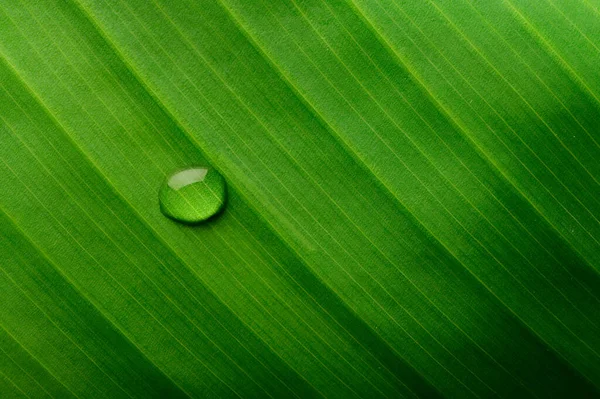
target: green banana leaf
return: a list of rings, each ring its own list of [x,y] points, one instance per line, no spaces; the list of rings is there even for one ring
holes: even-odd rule
[[[600,397],[600,0],[1,0],[0,5],[0,398],[63,398],[209,398],[500,397],[575,398]],[[206,223],[189,226],[169,219],[160,212],[158,191],[168,175],[190,165],[212,166],[226,178],[228,198],[224,211]]]

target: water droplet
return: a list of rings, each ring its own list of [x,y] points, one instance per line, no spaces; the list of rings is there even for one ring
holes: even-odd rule
[[[198,166],[177,171],[166,180],[160,190],[159,195],[160,208],[163,214],[175,220],[185,223],[192,224],[201,222],[218,213],[224,205],[226,197],[226,186],[224,178],[214,168]]]

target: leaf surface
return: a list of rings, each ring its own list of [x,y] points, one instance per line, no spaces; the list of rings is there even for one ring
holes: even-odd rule
[[[0,392],[3,397],[541,397],[592,397],[600,389],[600,177],[598,4],[592,0],[544,1],[258,0],[183,1],[10,0],[0,2],[0,299]],[[212,165],[228,180],[228,203],[220,217],[198,226],[180,225],[160,214],[157,189],[171,172],[190,165]]]

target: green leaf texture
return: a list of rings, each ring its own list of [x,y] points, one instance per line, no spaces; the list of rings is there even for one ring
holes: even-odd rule
[[[538,397],[581,398],[600,395],[600,1],[588,0],[0,0],[0,397],[5,398],[206,398]],[[198,226],[181,225],[160,214],[157,191],[167,175],[189,165],[212,165],[228,180],[228,203],[220,217]]]

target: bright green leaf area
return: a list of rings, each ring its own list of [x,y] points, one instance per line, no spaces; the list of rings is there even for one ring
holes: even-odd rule
[[[62,398],[219,398],[538,397],[581,398],[600,397],[600,0],[0,0],[0,398]],[[227,179],[227,208],[217,217],[195,227],[178,223],[161,214],[157,194],[168,175],[191,165],[212,166]]]

